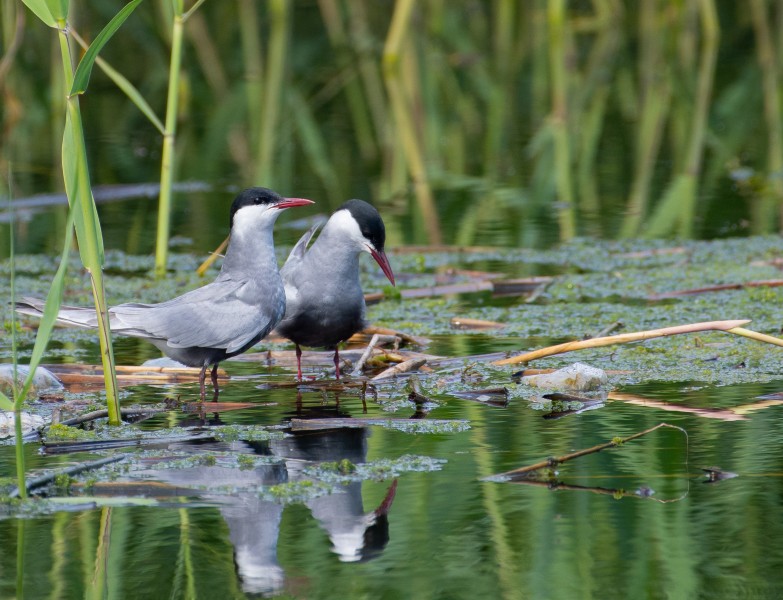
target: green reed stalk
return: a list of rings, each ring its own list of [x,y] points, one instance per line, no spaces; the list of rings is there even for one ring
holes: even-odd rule
[[[567,240],[576,236],[575,202],[571,173],[570,122],[568,102],[568,76],[566,64],[566,35],[565,4],[564,0],[549,0],[547,13],[549,38],[548,43],[551,83],[551,93],[552,109],[550,117],[554,140],[556,179],[556,201],[559,207],[557,211],[561,240]]]
[[[165,276],[167,268],[172,196],[173,173],[174,167],[177,117],[178,113],[180,72],[181,67],[184,23],[183,17],[184,11],[183,0],[171,0],[174,13],[172,31],[171,52],[169,70],[169,80],[161,162],[161,172],[156,240],[155,275],[159,278]]]
[[[767,3],[762,0],[751,0],[750,5],[752,19],[756,37],[756,51],[763,78],[763,88],[764,110],[768,140],[767,163],[769,183],[758,220],[761,227],[769,231],[774,229],[775,210],[780,211],[778,218],[783,226],[783,165],[783,124],[781,119],[778,68],[774,46],[767,15]]]
[[[115,69],[104,59],[97,57],[96,63],[99,67],[112,81],[133,103],[148,119],[155,127],[161,135],[165,135],[165,127],[157,115],[138,90],[131,82]],[[70,33],[74,39],[86,51],[89,47],[88,43],[71,27]]]
[[[349,113],[353,123],[360,154],[365,162],[370,162],[376,160],[378,155],[378,148],[374,136],[367,103],[362,91],[361,82],[356,76],[351,76],[345,84],[345,94],[350,108]],[[318,0],[318,5],[332,46],[343,68],[348,68],[352,60],[347,32],[346,32],[336,0]]]
[[[512,64],[515,20],[514,15],[517,5],[514,0],[500,0],[495,7],[494,29],[493,68],[494,81],[489,92],[487,111],[484,156],[484,171],[488,179],[495,179],[498,175],[501,162],[504,133],[508,129],[507,116],[509,105],[508,99],[512,94],[514,80],[511,70]]]
[[[593,235],[599,235],[606,220],[601,217],[601,206],[596,178],[599,149],[611,90],[609,74],[613,69],[619,43],[620,20],[622,13],[608,0],[594,1],[596,12],[595,20],[596,38],[589,55],[581,87],[583,92],[577,95],[579,108],[581,116],[573,121],[580,123],[579,141],[576,159],[577,165],[576,177],[580,212],[585,217],[586,233]]]
[[[81,259],[90,276],[97,318],[101,359],[105,379],[109,425],[120,425],[119,400],[107,306],[104,289],[102,268],[104,259],[102,235],[92,192],[82,125],[78,94],[68,94],[65,132],[63,142],[63,170],[67,195],[70,203],[77,207],[74,217],[74,221]],[[73,87],[74,77],[66,21],[59,22],[58,32],[66,86],[69,90]]]
[[[690,237],[693,232],[693,223],[696,207],[696,195],[703,154],[712,88],[716,63],[720,30],[714,0],[699,0],[699,8],[702,36],[702,43],[699,59],[696,98],[684,163],[665,194],[650,222],[645,235],[653,237],[669,233],[676,228],[678,235],[682,237]]]
[[[378,146],[382,153],[388,156],[390,152],[391,136],[387,125],[389,118],[384,90],[384,85],[378,62],[367,14],[367,7],[364,0],[348,0],[348,12],[350,31],[350,40],[358,55],[358,69]]]
[[[337,172],[331,160],[328,143],[318,125],[316,118],[301,92],[293,86],[289,90],[289,105],[296,132],[301,142],[301,146],[313,169],[323,185],[332,204],[337,206],[344,198]]]
[[[404,87],[404,74],[402,70],[403,58],[402,51],[414,4],[413,0],[396,0],[391,23],[384,48],[382,61],[383,73],[397,130],[405,156],[405,160],[411,176],[419,209],[422,215],[429,243],[437,245],[443,242],[436,208],[429,182],[421,146],[411,115],[411,110],[406,101],[406,91]]]
[[[74,72],[70,50],[67,20],[69,0],[25,0],[25,4],[47,25],[57,30],[62,64],[63,81],[66,91],[66,115],[62,146],[63,177],[70,207],[65,246],[60,266],[50,289],[30,362],[30,372],[14,402],[20,406],[26,395],[51,334],[61,302],[67,257],[74,228],[76,233],[82,262],[90,276],[97,317],[99,341],[106,388],[109,423],[117,426],[120,422],[119,400],[107,306],[104,290],[102,269],[104,260],[103,242],[97,211],[92,192],[78,96],[86,89],[92,67],[98,53],[142,0],[131,0],[98,35]],[[20,480],[19,494],[25,496],[26,488]],[[21,433],[21,423],[17,421],[17,433]]]
[[[256,0],[239,0],[239,26],[242,51],[247,107],[248,137],[251,147],[257,148],[259,143],[258,137],[261,131],[261,123],[263,91],[263,54],[258,33],[259,29],[258,23],[257,4]],[[250,172],[246,176],[251,177]]]
[[[274,175],[276,168],[275,154],[277,150],[277,136],[279,131],[281,106],[283,95],[283,84],[285,75],[290,13],[290,6],[288,0],[269,0],[270,26],[270,36],[261,128],[258,134],[259,143],[256,161],[256,182],[275,188],[276,183]]]
[[[637,235],[646,214],[649,201],[651,183],[656,159],[659,151],[671,97],[671,76],[666,71],[664,52],[665,33],[668,28],[668,23],[663,23],[657,12],[657,2],[653,0],[645,0],[641,4],[639,13],[640,47],[639,72],[642,78],[640,95],[642,104],[636,138],[634,175],[623,221],[620,232],[620,237],[629,238]]]

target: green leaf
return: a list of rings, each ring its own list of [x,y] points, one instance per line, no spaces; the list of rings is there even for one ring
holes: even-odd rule
[[[131,82],[111,66],[104,60],[98,57],[97,64],[115,84],[151,122],[163,136],[165,133],[165,129],[163,124],[139,91]]]
[[[63,21],[67,18],[69,5],[69,0],[23,0],[24,4],[40,19],[48,26],[54,28],[58,27],[58,21]]]
[[[51,337],[56,322],[62,299],[70,249],[72,245],[74,217],[74,203],[69,209],[65,231],[66,235],[59,265],[51,284],[39,326],[29,364],[29,372],[21,391],[20,397],[25,399],[32,383],[36,370],[42,359]]]
[[[74,220],[82,263],[88,268],[100,268],[104,261],[104,251],[99,219],[89,183],[89,175],[81,128],[81,124],[74,124],[74,118],[81,119],[77,107],[72,107],[69,101],[63,138],[62,155],[63,175],[69,203],[80,208],[74,214]]]
[[[116,14],[97,36],[90,46],[80,62],[75,73],[70,95],[84,93],[88,84],[92,68],[96,59],[100,51],[114,34],[140,3],[143,0],[132,0]]]
[[[2,392],[0,392],[0,409],[7,411],[13,411],[15,408],[14,403]]]

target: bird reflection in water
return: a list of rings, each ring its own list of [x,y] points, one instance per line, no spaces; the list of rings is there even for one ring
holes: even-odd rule
[[[251,442],[241,441],[220,443],[184,444],[170,449],[189,453],[220,452],[268,457],[271,463],[257,465],[251,469],[240,469],[215,465],[208,465],[177,469],[146,470],[137,474],[146,479],[152,478],[178,487],[206,490],[198,495],[202,500],[215,502],[229,529],[229,537],[233,546],[237,573],[244,591],[248,593],[269,594],[281,591],[285,584],[284,572],[278,561],[277,548],[284,505],[259,497],[258,490],[263,487],[304,479],[303,471],[306,466],[319,462],[348,460],[355,464],[366,462],[368,430],[343,428],[320,431],[296,432],[286,438],[269,442]],[[344,562],[367,561],[380,555],[389,541],[388,514],[395,496],[397,484],[396,479],[390,486],[384,499],[378,507],[368,512],[364,511],[360,481],[341,486],[339,492],[311,499],[304,503],[329,537],[333,552]],[[236,489],[234,493],[228,494],[208,491]]]

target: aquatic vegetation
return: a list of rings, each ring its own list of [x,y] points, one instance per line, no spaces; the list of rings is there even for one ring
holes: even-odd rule
[[[321,481],[316,481],[308,479],[294,481],[278,484],[265,488],[260,492],[262,497],[283,504],[302,503],[324,495],[339,492],[339,489],[333,484]]]
[[[238,440],[249,441],[267,441],[275,439],[281,439],[285,437],[285,433],[278,430],[271,430],[266,427],[254,425],[233,425],[229,426],[219,426],[211,427],[207,430],[217,439],[223,441],[234,441]]]
[[[359,464],[353,464],[345,460],[334,463],[321,463],[304,469],[304,474],[317,480],[332,483],[343,483],[370,480],[380,481],[396,477],[409,472],[429,472],[441,470],[448,461],[425,456],[405,455],[395,459],[381,459]]]

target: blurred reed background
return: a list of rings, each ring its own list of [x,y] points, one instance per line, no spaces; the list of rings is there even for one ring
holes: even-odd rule
[[[699,237],[780,231],[783,190],[783,137],[780,102],[780,72],[783,61],[783,0],[460,0],[206,0],[185,21],[177,101],[175,181],[203,181],[220,188],[257,184],[316,199],[324,212],[353,196],[378,204],[390,227],[390,244],[430,243],[538,246],[581,235],[617,238],[672,236]],[[0,0],[2,24],[0,173],[11,161],[17,196],[62,189],[59,159],[64,101],[53,92],[61,75],[56,36],[37,22],[18,0]],[[93,185],[160,181],[162,132],[96,67],[87,95],[81,97]],[[109,65],[132,83],[158,115],[165,115],[176,0],[146,0],[100,54]],[[123,5],[120,0],[73,1],[69,22],[88,43]],[[182,194],[174,194],[174,231],[189,223],[191,232],[225,220],[225,206],[187,204]],[[135,221],[155,220],[147,204],[138,218],[108,205],[101,207],[101,219],[122,221],[127,234],[125,251],[149,251],[131,239]],[[40,232],[43,249],[59,247]]]

